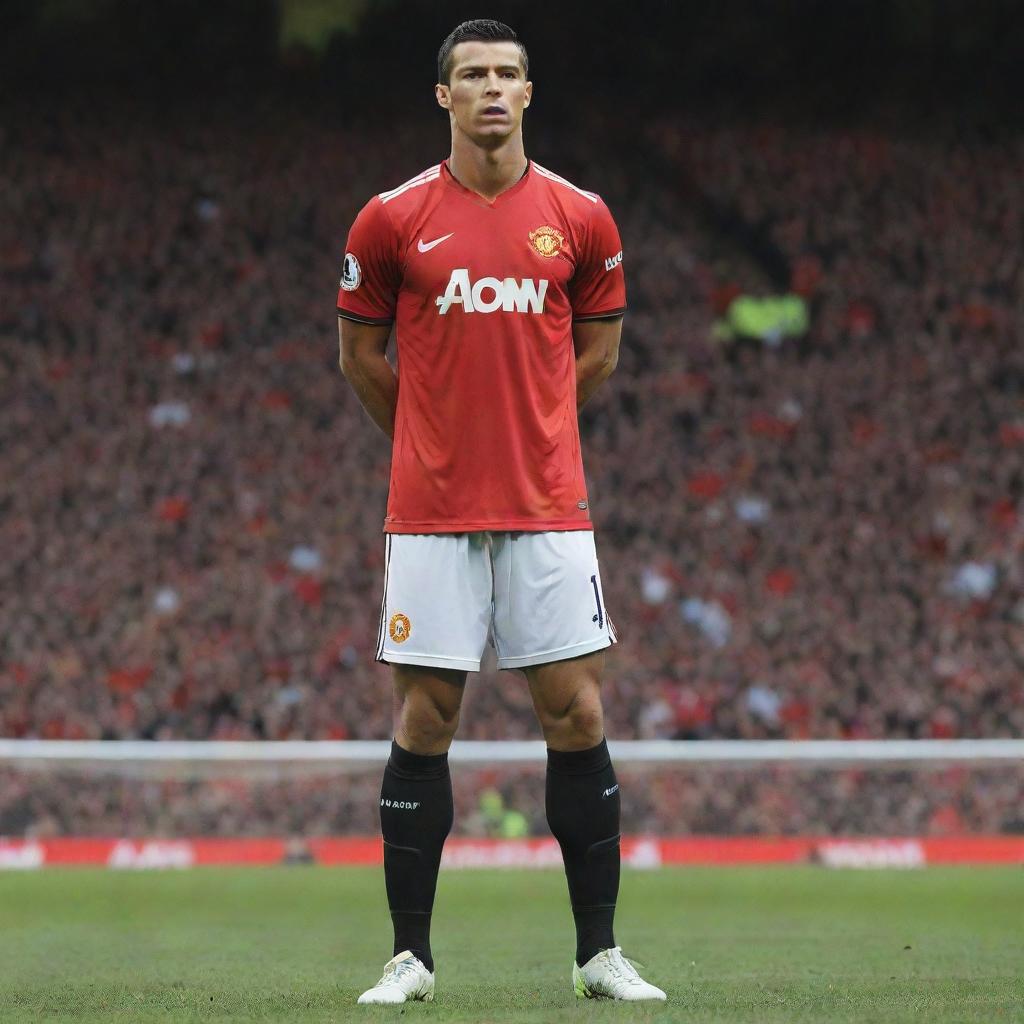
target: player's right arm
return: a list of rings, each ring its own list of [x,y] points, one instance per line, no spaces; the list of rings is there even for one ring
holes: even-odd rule
[[[367,324],[339,317],[340,367],[363,407],[378,426],[393,440],[398,388],[397,378],[385,355],[391,329],[390,325]]]
[[[337,302],[339,322],[340,366],[362,405],[376,424],[393,440],[398,390],[397,376],[384,355],[395,314],[402,274],[399,237],[379,197],[374,197],[359,213],[348,236]]]

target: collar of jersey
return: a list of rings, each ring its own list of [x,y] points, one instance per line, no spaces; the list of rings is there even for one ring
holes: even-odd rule
[[[493,207],[505,202],[525,187],[532,177],[533,161],[528,159],[526,170],[519,180],[501,193],[492,200],[488,200],[483,196],[466,187],[454,177],[448,165],[448,161],[446,158],[442,163],[441,177],[446,184],[473,200],[488,207]]]

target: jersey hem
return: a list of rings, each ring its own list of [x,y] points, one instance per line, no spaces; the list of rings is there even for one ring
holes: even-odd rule
[[[489,522],[453,523],[421,522],[385,522],[383,532],[390,534],[435,534],[481,532],[537,532],[594,531],[593,523],[589,520],[565,520],[553,522],[546,522],[534,520],[500,520]]]
[[[535,666],[577,657],[600,650],[605,649],[617,642],[607,634],[597,639],[531,655],[504,658],[499,656],[497,660],[497,668],[502,669],[511,669]]]

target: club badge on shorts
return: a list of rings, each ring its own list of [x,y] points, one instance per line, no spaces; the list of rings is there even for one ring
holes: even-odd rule
[[[392,641],[397,644],[403,643],[408,639],[411,632],[411,624],[409,618],[402,613],[399,612],[392,615],[389,622],[389,635]]]

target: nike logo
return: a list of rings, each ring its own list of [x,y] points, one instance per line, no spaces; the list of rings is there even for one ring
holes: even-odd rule
[[[615,786],[605,790],[602,794],[602,798],[607,798],[614,794],[619,789],[619,785],[617,783]]]
[[[421,253],[426,253],[449,238],[453,236],[454,232],[452,232],[428,242],[424,242],[421,238],[417,243],[418,251]]]

